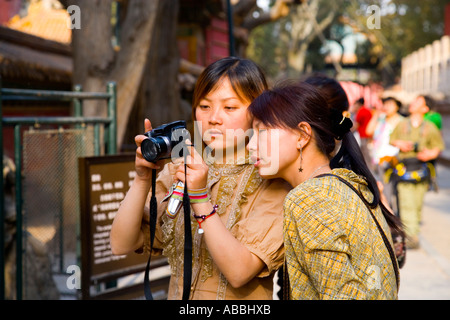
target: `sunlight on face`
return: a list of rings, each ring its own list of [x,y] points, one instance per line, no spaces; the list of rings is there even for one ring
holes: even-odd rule
[[[216,152],[216,159],[234,157],[241,152],[245,155],[245,140],[251,136],[251,127],[252,121],[247,109],[250,101],[242,101],[233,89],[228,78],[225,78],[218,83],[216,87],[203,98],[195,109],[196,123],[197,129],[202,134],[202,138],[207,146]]]
[[[298,151],[296,147],[298,135],[294,131],[282,128],[269,128],[265,126],[258,120],[254,120],[253,125],[254,134],[247,147],[250,153],[252,163],[253,163],[258,170],[261,176],[267,178],[281,177],[282,179],[287,173],[286,169],[297,163]]]

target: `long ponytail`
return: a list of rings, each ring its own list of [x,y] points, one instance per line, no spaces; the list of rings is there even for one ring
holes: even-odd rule
[[[381,200],[380,192],[375,178],[366,163],[358,143],[351,131],[348,131],[342,135],[341,147],[335,156],[331,159],[330,164],[331,169],[340,168],[346,168],[365,178],[368,184],[369,189],[374,196],[372,202],[368,203],[373,209],[379,205],[386,220],[389,226],[404,236],[402,225],[400,219],[395,215],[385,206]]]

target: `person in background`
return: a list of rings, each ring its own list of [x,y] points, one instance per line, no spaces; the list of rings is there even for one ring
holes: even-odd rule
[[[367,127],[372,117],[372,113],[370,109],[365,106],[365,101],[362,97],[354,103],[352,111],[355,113],[355,118],[354,126],[353,130],[357,130],[359,135],[360,143],[361,150],[364,156],[364,159],[371,169],[372,165],[369,148],[369,143],[372,136],[367,134]]]
[[[429,110],[424,116],[424,119],[431,122],[436,125],[436,127],[440,130],[442,130],[442,118],[441,114],[436,111],[436,105],[435,100],[431,97],[427,95],[420,95],[417,99],[419,104],[419,102],[427,106]]]
[[[384,98],[382,106],[379,110],[375,110],[373,115],[367,126],[366,131],[367,135],[372,137],[372,144],[371,151],[372,157],[372,162],[374,166],[374,172],[378,180],[382,182],[384,193],[390,206],[392,207],[391,198],[392,191],[391,188],[391,184],[384,181],[384,172],[388,169],[393,158],[397,156],[399,149],[393,146],[389,143],[390,136],[392,132],[398,124],[404,117],[398,113],[401,107],[401,103],[396,99],[392,97]]]
[[[422,97],[425,104],[429,109],[429,111],[424,115],[424,119],[436,125],[436,126],[442,133],[442,118],[441,114],[436,111],[436,101],[431,97],[427,95],[422,95],[418,98]],[[438,191],[438,187],[436,179],[435,178],[433,181],[432,179],[432,188]],[[436,160],[432,160],[431,163],[435,168],[436,165]]]
[[[424,120],[424,115],[429,112],[429,108],[424,102],[424,98],[420,95],[410,104],[409,109],[410,115],[399,123],[390,136],[390,144],[399,148],[398,163],[394,168],[393,173],[397,188],[397,198],[400,216],[405,228],[407,239],[407,247],[413,249],[419,247],[419,238],[420,224],[424,197],[430,185],[430,182],[434,173],[434,167],[431,162],[434,161],[445,148],[442,136],[438,128],[430,122]]]

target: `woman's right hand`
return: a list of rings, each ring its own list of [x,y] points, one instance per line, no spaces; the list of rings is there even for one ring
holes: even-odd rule
[[[150,182],[152,171],[152,169],[160,169],[163,164],[163,161],[159,161],[156,163],[149,162],[145,160],[142,154],[141,147],[142,142],[144,139],[148,139],[146,135],[140,134],[135,137],[135,142],[137,146],[136,153],[135,163],[136,177],[147,182]],[[152,127],[151,123],[149,119],[145,119],[144,124],[145,132],[151,131]]]

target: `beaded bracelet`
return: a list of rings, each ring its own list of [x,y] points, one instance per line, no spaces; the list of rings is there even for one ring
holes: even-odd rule
[[[202,223],[207,219],[216,213],[216,211],[218,207],[218,205],[214,205],[213,208],[213,210],[207,215],[201,215],[199,216],[194,214],[193,212],[193,216],[197,221],[199,225],[198,233],[201,234],[205,233],[201,226],[201,222]],[[201,221],[198,220],[201,219]]]

